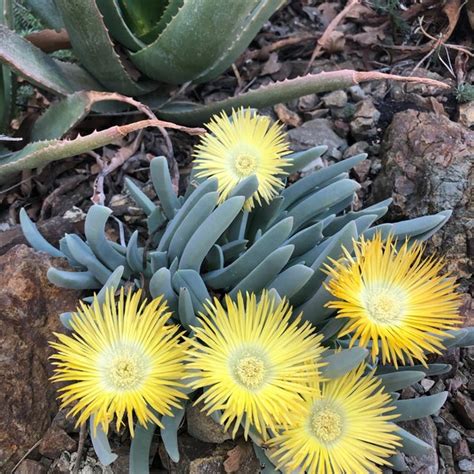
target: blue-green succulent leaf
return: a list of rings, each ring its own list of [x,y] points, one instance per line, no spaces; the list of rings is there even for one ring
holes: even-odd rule
[[[339,352],[324,357],[322,361],[328,365],[321,366],[321,373],[323,377],[330,379],[338,378],[357,367],[361,363],[365,360],[369,353],[369,350],[359,347],[354,347],[352,348],[343,350]]]
[[[56,268],[52,267],[47,270],[47,277],[50,282],[59,287],[63,288],[80,290],[93,289],[97,289],[102,287],[102,285],[91,272],[87,271],[83,272],[73,272],[60,270]]]
[[[448,396],[448,392],[442,392],[437,394],[428,396],[424,396],[412,399],[404,400],[398,400],[393,404],[397,409],[392,413],[400,416],[396,419],[396,422],[414,420],[428,416],[429,416],[435,413],[442,407]]]
[[[168,454],[173,462],[177,463],[180,457],[179,452],[177,435],[179,427],[183,419],[185,411],[185,407],[171,407],[172,415],[164,415],[161,420],[164,428],[160,428],[160,432],[163,443]]]
[[[96,454],[99,460],[104,466],[108,466],[118,458],[116,454],[112,452],[107,436],[103,430],[100,424],[96,427],[94,427],[94,415],[89,420],[89,428],[91,440]]]
[[[125,183],[126,187],[132,198],[139,207],[142,208],[146,215],[150,216],[156,207],[152,200],[129,178],[125,178]]]
[[[154,188],[164,212],[168,219],[172,219],[180,207],[180,204],[174,191],[168,167],[168,163],[165,157],[161,156],[155,158],[151,161],[150,168],[151,177]]]
[[[422,380],[425,376],[425,373],[421,371],[403,371],[399,372],[394,372],[381,375],[379,377],[382,381],[386,392],[392,392],[400,390]]]
[[[137,422],[135,428],[135,433],[130,446],[129,469],[130,474],[149,474],[149,461],[151,445],[156,426],[153,422],[148,422],[147,426],[143,427],[140,423]]]

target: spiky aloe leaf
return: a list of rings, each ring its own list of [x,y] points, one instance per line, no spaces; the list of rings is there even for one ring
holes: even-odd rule
[[[28,7],[41,21],[45,25],[53,29],[58,30],[64,28],[64,24],[62,20],[61,15],[55,3],[55,0],[25,0],[25,2]]]
[[[159,116],[180,123],[192,125],[200,124],[208,121],[211,116],[222,111],[230,113],[233,108],[244,107],[253,107],[259,109],[279,103],[284,103],[305,95],[349,88],[349,87],[365,81],[390,79],[398,81],[415,82],[425,82],[436,87],[445,88],[450,87],[442,82],[411,77],[405,77],[375,72],[359,72],[351,70],[340,70],[338,71],[324,72],[317,74],[310,74],[300,77],[275,83],[257,88],[230,98],[205,105],[200,105],[193,103],[178,102],[162,105],[158,110]]]
[[[119,126],[114,126],[105,130],[94,132],[85,136],[80,136],[71,140],[50,140],[32,143],[28,145],[19,152],[14,153],[0,162],[0,183],[5,182],[10,175],[14,174],[26,169],[32,169],[44,166],[50,162],[55,161],[80,154],[111,143],[127,134],[147,127],[162,126],[180,129],[184,131],[190,131],[194,130],[183,128],[174,124],[163,122],[159,120],[143,120],[135,123]]]
[[[9,29],[5,25],[0,25],[0,62],[7,65],[16,72],[38,87],[60,95],[66,95],[80,89],[91,90],[101,90],[102,86],[84,71],[78,74],[79,70],[78,66],[60,62],[55,60],[25,39],[20,36]]]
[[[86,69],[107,89],[129,95],[140,95],[154,90],[157,86],[152,83],[139,83],[134,81],[123,65],[119,56],[116,52],[105,25],[101,13],[94,0],[56,0],[56,5],[60,11],[70,39],[74,52]]]
[[[14,84],[12,71],[6,66],[0,66],[0,133],[6,131],[9,126],[14,103]],[[13,15],[12,0],[0,0],[0,23],[11,28],[13,25]]]
[[[150,77],[163,82],[178,84],[194,80],[206,80],[219,74],[229,67],[252,40],[263,24],[281,3],[281,0],[242,0],[238,2],[228,2],[223,9],[221,0],[195,0],[191,2],[185,2],[157,39],[147,47],[131,55],[132,62],[142,71]]]
[[[145,43],[136,37],[127,24],[123,16],[119,5],[118,0],[96,0],[97,5],[101,13],[104,17],[104,21],[112,37],[113,37],[130,50],[135,51],[145,47]]]

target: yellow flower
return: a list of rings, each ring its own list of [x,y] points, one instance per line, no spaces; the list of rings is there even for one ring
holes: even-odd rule
[[[180,399],[185,398],[180,389],[185,372],[184,363],[186,344],[181,344],[177,326],[167,325],[170,314],[160,297],[148,303],[141,301],[141,291],[129,292],[125,299],[123,288],[117,305],[113,291],[109,291],[102,306],[95,297],[92,306],[81,304],[71,321],[73,335],[55,334],[59,341],[50,343],[57,352],[51,356],[56,369],[52,381],[67,383],[59,390],[62,407],[74,405],[67,415],[78,415],[77,425],[81,424],[94,414],[94,428],[100,424],[107,433],[109,422],[116,416],[116,428],[120,427],[124,415],[128,420],[130,431],[133,436],[133,412],[144,427],[150,420],[161,426],[157,413],[171,415],[170,407],[180,407]]]
[[[390,236],[384,243],[379,233],[371,240],[362,239],[355,243],[355,258],[345,251],[346,261],[334,262],[326,269],[332,277],[326,289],[340,300],[330,302],[326,306],[339,310],[337,318],[349,318],[338,336],[352,334],[351,345],[358,341],[359,346],[366,347],[371,343],[371,352],[373,361],[381,353],[382,364],[391,363],[398,367],[398,361],[404,364],[406,360],[413,364],[413,360],[417,359],[426,365],[426,352],[438,352],[443,346],[439,339],[447,335],[445,331],[454,328],[460,324],[458,312],[459,296],[454,291],[456,286],[453,279],[440,274],[444,264],[442,260],[433,258],[423,258],[423,245],[419,242],[412,244],[406,242],[397,250],[395,240]]]
[[[196,403],[204,399],[204,411],[211,413],[222,409],[221,422],[227,431],[232,424],[234,437],[243,419],[245,438],[251,427],[266,439],[268,428],[275,430],[277,425],[289,422],[289,410],[297,410],[301,402],[300,393],[309,394],[313,389],[306,384],[308,378],[318,377],[319,360],[322,350],[320,343],[322,336],[315,336],[313,327],[307,322],[300,324],[300,317],[291,322],[292,311],[286,300],[276,304],[267,292],[263,292],[259,302],[254,294],[246,294],[246,300],[239,292],[236,303],[228,296],[224,297],[227,310],[216,299],[206,307],[208,315],[201,315],[201,327],[195,328],[195,338],[191,343],[189,368],[192,388],[206,388]]]
[[[226,199],[239,182],[252,175],[256,176],[258,180],[258,190],[245,202],[245,210],[251,210],[254,206],[254,200],[261,204],[261,199],[268,203],[275,197],[279,189],[285,187],[280,177],[286,174],[284,168],[290,164],[290,160],[283,157],[290,152],[280,125],[272,124],[268,117],[253,114],[251,110],[240,109],[237,111],[233,110],[231,119],[224,113],[215,117],[206,125],[211,133],[206,134],[194,152],[197,177],[214,178],[218,179],[218,188],[221,202]]]
[[[387,458],[394,454],[396,446],[400,445],[398,437],[395,433],[397,426],[390,422],[398,416],[389,413],[395,408],[389,405],[391,397],[382,391],[381,381],[371,374],[364,376],[364,364],[339,378],[317,384],[318,390],[316,394],[305,395],[297,410],[293,412],[291,425],[283,430],[270,440],[269,444],[281,467],[285,467],[288,471],[299,470],[312,474],[325,474],[381,472],[378,465],[389,465]]]

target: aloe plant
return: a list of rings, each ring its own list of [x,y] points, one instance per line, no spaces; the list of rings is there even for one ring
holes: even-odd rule
[[[213,114],[242,106],[260,108],[309,94],[345,88],[363,81],[385,79],[425,82],[442,87],[442,83],[428,79],[406,78],[374,72],[363,73],[347,70],[309,75],[273,84],[243,93],[229,99],[205,105],[171,100],[170,92],[175,87],[189,82],[198,83],[209,81],[228,69],[250,43],[265,22],[284,2],[280,0],[246,0],[230,2],[219,0],[164,0],[152,2],[145,0],[26,0],[27,4],[47,26],[58,29],[66,28],[79,64],[60,61],[43,52],[11,29],[11,23],[0,16],[0,61],[38,87],[57,95],[60,101],[69,104],[68,115],[75,114],[74,124],[86,115],[87,109],[75,95],[81,91],[111,91],[140,98],[150,103],[159,118],[183,124],[198,125],[204,122]],[[63,158],[79,151],[79,147],[72,147],[66,154],[64,143],[47,142],[61,139],[68,130],[64,128],[66,104],[57,113],[48,115],[48,133],[40,132],[41,140],[46,141],[33,147],[45,151],[30,158],[29,149],[8,156],[9,164],[21,160],[21,165],[4,167],[0,161],[0,182],[4,181],[20,169],[35,168],[41,161],[49,159],[46,149]],[[6,99],[11,96],[11,73],[4,66],[1,84]],[[6,8],[13,0],[2,0]],[[96,145],[91,138],[89,150]]]
[[[243,204],[257,189],[258,183],[254,176],[244,179],[222,204],[218,204],[217,182],[213,179],[197,179],[195,172],[184,195],[178,196],[174,193],[166,158],[158,157],[151,161],[150,175],[159,203],[154,202],[140,188],[140,184],[130,179],[126,181],[127,191],[146,216],[147,234],[140,237],[138,231],[133,232],[126,243],[117,244],[106,237],[104,229],[113,210],[96,204],[89,209],[85,222],[85,239],[75,234],[63,236],[57,249],[42,237],[24,209],[20,215],[22,228],[30,244],[38,250],[66,258],[72,271],[50,268],[48,278],[54,284],[63,288],[97,291],[99,300],[103,299],[107,289],[130,285],[143,288],[153,297],[164,295],[177,323],[187,330],[199,324],[197,316],[211,295],[227,293],[233,298],[239,291],[260,292],[266,289],[277,299],[288,298],[296,314],[303,312],[303,318],[315,325],[329,348],[325,355],[323,374],[328,379],[342,376],[366,359],[369,352],[361,347],[339,350],[348,345],[336,338],[341,325],[326,304],[331,297],[323,284],[328,278],[323,265],[343,256],[343,247],[351,252],[354,240],[361,236],[370,237],[379,232],[417,241],[426,239],[444,225],[451,215],[450,210],[402,222],[375,224],[386,213],[391,200],[386,200],[356,212],[348,209],[360,185],[348,177],[350,169],[365,159],[367,155],[357,155],[309,175],[284,189],[269,203],[246,212]],[[448,365],[432,365],[396,368],[386,365],[376,368],[388,393],[393,393],[421,379],[427,374],[440,374],[450,369]],[[393,402],[400,420],[414,419],[434,413],[445,401],[446,393],[416,399]],[[138,427],[131,447],[131,472],[142,473],[148,470],[146,453],[150,446],[155,426]],[[179,460],[177,433],[185,409],[177,409],[173,416],[163,416],[161,433],[165,447],[173,461]],[[403,441],[399,451],[420,456],[431,449],[426,443],[400,428],[398,434]],[[325,146],[291,154],[291,167],[286,171],[293,173],[324,153]],[[111,463],[116,457],[111,451],[104,433],[100,429],[92,435],[96,451],[103,463]],[[446,343],[455,346],[472,343],[472,330],[461,329],[453,332]],[[271,454],[260,448],[258,437],[253,437],[257,454],[263,463],[270,463]],[[394,466],[403,467],[402,457],[396,456],[390,459]],[[70,313],[61,314],[62,323],[69,328]]]

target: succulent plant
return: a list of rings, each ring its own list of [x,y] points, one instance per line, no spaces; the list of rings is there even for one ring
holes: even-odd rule
[[[112,142],[116,135],[82,137],[81,142],[61,140],[68,131],[88,114],[92,107],[99,111],[89,91],[109,91],[139,98],[152,107],[159,118],[182,124],[198,125],[206,121],[213,114],[242,106],[260,108],[289,100],[309,94],[345,88],[363,81],[389,79],[430,83],[439,87],[448,87],[437,81],[412,77],[406,78],[378,72],[359,72],[348,70],[312,74],[254,89],[225,100],[205,105],[173,100],[173,86],[209,81],[228,69],[250,43],[262,26],[282,4],[282,0],[243,0],[236,2],[224,2],[217,0],[176,0],[151,2],[147,0],[27,0],[27,4],[46,25],[56,29],[66,28],[78,64],[59,60],[47,54],[13,31],[8,15],[3,18],[0,13],[0,62],[38,87],[59,96],[60,101],[53,106],[54,110],[36,123],[31,143],[17,153],[9,153],[0,164],[0,182],[17,171],[39,167],[48,162],[81,153]],[[12,103],[12,85],[11,72],[4,68],[4,79],[0,81],[8,107],[3,108],[0,126],[6,126],[9,121],[9,109]],[[0,4],[8,12],[13,0],[1,0]],[[107,110],[111,110],[110,102],[122,99],[108,96]],[[123,110],[123,103],[119,107],[112,110]]]
[[[126,185],[130,195],[146,216],[147,235],[141,236],[134,230],[126,243],[119,244],[106,238],[105,227],[113,211],[105,206],[93,205],[88,211],[85,222],[85,239],[75,234],[63,236],[57,249],[42,237],[23,209],[20,214],[22,228],[29,243],[38,250],[66,258],[72,271],[50,268],[47,275],[51,282],[63,288],[98,291],[98,300],[104,300],[106,289],[130,285],[143,289],[153,297],[164,295],[173,314],[173,320],[189,331],[200,324],[196,316],[204,310],[204,303],[214,296],[220,298],[224,293],[233,299],[240,292],[260,293],[266,289],[275,300],[288,299],[297,314],[316,326],[328,348],[324,355],[323,376],[328,379],[339,377],[356,368],[369,354],[363,347],[347,348],[347,341],[336,338],[344,323],[334,317],[333,310],[325,306],[331,297],[323,283],[329,279],[323,265],[343,257],[343,248],[350,252],[359,236],[372,237],[377,233],[413,242],[427,239],[449,219],[451,212],[447,211],[406,221],[375,224],[387,212],[390,198],[359,211],[349,210],[356,192],[360,186],[348,176],[350,169],[365,159],[367,155],[357,155],[310,174],[281,190],[274,199],[249,211],[244,210],[244,202],[257,191],[258,181],[253,175],[243,179],[219,206],[218,182],[214,179],[199,179],[194,172],[184,195],[178,196],[174,193],[166,158],[155,157],[150,164],[150,175],[159,203],[152,201],[134,180],[127,179]],[[375,367],[387,392],[391,393],[399,421],[419,418],[433,413],[441,407],[448,395],[444,393],[411,400],[397,401],[396,391],[422,379],[426,375],[437,375],[450,369],[445,363],[395,368],[389,365]],[[131,448],[131,472],[148,472],[147,460],[141,455],[150,445],[155,426],[146,429],[137,425]],[[163,416],[161,433],[166,449],[173,460],[178,460],[177,431],[184,412],[178,408],[172,416]],[[293,174],[324,153],[326,148],[322,146],[286,156],[291,164],[287,171]],[[420,455],[431,449],[428,445],[400,427],[396,432],[403,442],[399,450],[408,454]],[[99,429],[91,435],[100,460],[108,464],[115,459],[104,433]],[[472,343],[472,332],[466,329],[454,330],[444,343],[448,346]],[[269,466],[271,453],[261,448],[258,436],[253,436],[258,457]],[[389,460],[399,469],[403,465],[403,459],[397,454]],[[70,313],[61,314],[62,323],[69,328]]]

